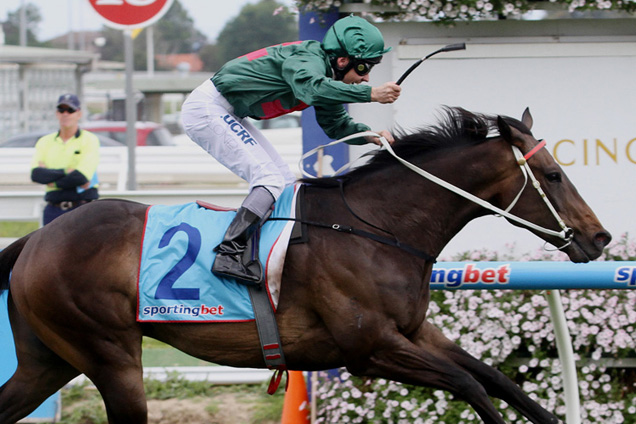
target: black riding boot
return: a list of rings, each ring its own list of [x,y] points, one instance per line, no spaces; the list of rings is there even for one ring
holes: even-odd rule
[[[258,244],[254,245],[253,249],[247,249],[248,245],[252,236],[258,228],[261,218],[246,208],[241,207],[236,211],[238,212],[225,233],[223,241],[213,250],[218,253],[212,267],[211,271],[221,275],[239,279],[254,284],[259,284],[262,278],[262,268],[258,258]]]

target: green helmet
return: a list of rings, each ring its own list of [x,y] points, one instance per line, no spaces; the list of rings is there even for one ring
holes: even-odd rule
[[[377,59],[392,49],[390,47],[385,49],[383,36],[379,30],[369,22],[362,18],[351,15],[335,22],[332,27],[328,30],[323,40],[322,45],[323,49],[332,57],[352,57],[358,59]]]

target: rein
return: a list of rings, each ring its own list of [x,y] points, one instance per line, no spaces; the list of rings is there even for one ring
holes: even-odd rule
[[[367,238],[380,243],[398,248],[405,251],[410,254],[430,262],[437,263],[436,258],[420,250],[408,245],[404,244],[393,238],[386,237],[362,230],[356,228],[351,226],[334,223],[335,224],[327,224],[318,222],[308,221],[296,218],[280,217],[272,217],[267,220],[276,221],[293,221],[299,223],[327,229],[331,229],[339,232],[356,235],[362,237]],[[379,229],[386,232],[388,231]]]
[[[515,157],[525,180],[521,189],[511,204],[504,210],[437,177],[401,158],[394,152],[390,144],[385,138],[374,132],[366,131],[355,134],[316,148],[302,156],[301,161],[320,149],[355,138],[371,136],[379,139],[384,148],[403,165],[432,182],[468,200],[494,212],[498,215],[542,233],[562,239],[566,243],[557,249],[561,250],[571,244],[573,239],[573,230],[566,225],[542,189],[539,182],[534,175],[527,162],[536,152],[545,146],[546,142],[543,140],[525,155],[515,145],[511,146]],[[509,213],[519,199],[527,184],[528,178],[530,178],[533,186],[545,203],[560,227],[562,231],[556,231],[540,226],[515,215]],[[350,162],[337,171],[337,173],[351,166],[354,162]],[[301,166],[301,170],[305,176],[312,177],[304,171]]]

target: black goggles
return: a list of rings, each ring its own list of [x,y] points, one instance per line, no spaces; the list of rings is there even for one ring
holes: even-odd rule
[[[365,76],[369,74],[372,69],[376,64],[380,63],[381,59],[369,59],[365,60],[359,59],[353,59],[353,68],[356,73],[360,76]]]

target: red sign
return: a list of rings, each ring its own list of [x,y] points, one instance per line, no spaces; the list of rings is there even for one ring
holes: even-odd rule
[[[118,29],[132,29],[141,28],[150,25],[159,19],[165,14],[172,4],[174,0],[89,0],[89,3],[105,22],[106,25]]]

